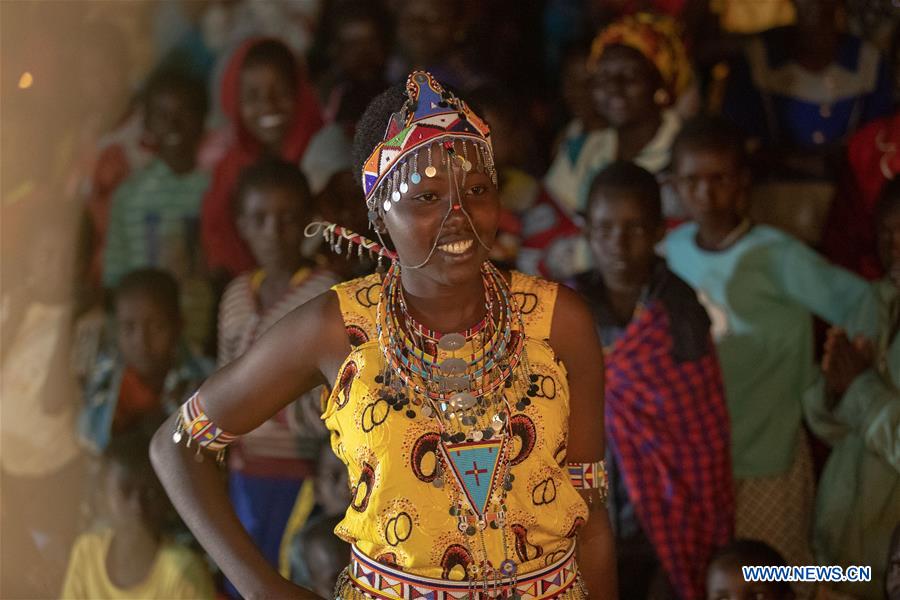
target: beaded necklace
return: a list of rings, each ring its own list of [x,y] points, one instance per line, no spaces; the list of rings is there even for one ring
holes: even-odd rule
[[[443,334],[425,327],[410,315],[400,284],[400,266],[394,261],[382,280],[382,294],[376,309],[376,331],[385,366],[375,381],[382,385],[379,395],[398,411],[406,409],[406,416],[415,420],[419,413],[436,422],[440,431],[439,451],[432,485],[441,488],[452,480],[450,514],[455,518],[474,562],[468,569],[469,580],[487,594],[492,583],[503,578],[515,578],[518,566],[508,553],[514,542],[511,531],[506,528],[508,508],[506,498],[515,478],[511,471],[512,434],[510,420],[513,410],[505,394],[510,389],[522,396],[515,407],[522,411],[529,404],[534,385],[524,348],[524,320],[506,280],[489,261],[480,268],[485,294],[485,317],[464,332]],[[498,570],[489,566],[485,535],[489,530],[501,536],[504,556]],[[484,469],[479,469],[474,463],[483,461]],[[466,350],[465,360],[456,355]],[[477,486],[472,485],[472,472]]]

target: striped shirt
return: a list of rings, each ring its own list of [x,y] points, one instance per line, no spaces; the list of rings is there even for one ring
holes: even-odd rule
[[[110,214],[108,235],[103,264],[103,284],[113,288],[125,274],[138,268],[155,267],[169,271],[179,283],[187,327],[186,336],[192,343],[203,344],[212,324],[212,294],[202,271],[204,263],[200,254],[199,231],[199,217],[202,200],[209,183],[209,174],[198,170],[182,175],[175,174],[162,160],[155,159],[144,168],[131,175],[115,193]]]
[[[298,478],[311,474],[314,458],[319,445],[326,435],[323,427],[316,423],[310,423],[303,419],[302,403],[317,402],[321,395],[320,387],[303,396],[256,429],[240,438],[231,448],[229,455],[229,468],[248,474],[267,477]],[[335,275],[323,269],[315,269],[302,275],[299,271],[293,286],[283,298],[264,312],[261,308],[257,289],[262,280],[261,271],[246,273],[233,280],[228,286],[221,301],[219,316],[219,367],[226,365],[246,352],[258,338],[292,310],[328,290],[339,281]]]

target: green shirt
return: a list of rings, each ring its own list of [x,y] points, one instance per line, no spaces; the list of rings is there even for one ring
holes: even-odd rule
[[[212,294],[204,276],[205,262],[202,257],[199,235],[199,218],[202,201],[210,180],[208,173],[197,170],[181,175],[176,174],[161,160],[155,159],[143,169],[133,174],[115,192],[112,203],[103,269],[104,286],[114,287],[125,274],[139,268],[154,267],[169,271],[179,283],[188,341],[202,346],[210,332],[212,317]]]
[[[876,294],[871,301],[861,305],[848,327],[849,334],[863,333],[877,342],[876,366],[857,377],[834,407],[827,404],[823,377],[819,376],[804,397],[804,406],[808,422],[814,433],[833,447],[819,483],[812,546],[822,564],[857,565],[872,565],[872,582],[837,584],[840,590],[861,598],[879,600],[883,598],[885,569],[891,533],[900,521],[900,337],[889,338],[896,324],[900,291],[888,280],[874,285]]]
[[[670,268],[693,287],[709,313],[722,371],[731,420],[733,472],[736,478],[774,476],[787,471],[792,463],[795,444],[801,424],[801,398],[814,377],[812,313],[833,324],[845,324],[856,309],[871,293],[868,285],[858,277],[829,263],[797,239],[771,227],[757,225],[729,248],[713,252],[702,249],[696,243],[697,224],[689,223],[671,232],[664,242]]]
[[[156,159],[126,180],[115,192],[111,208],[107,242],[104,258],[103,281],[106,286],[114,287],[125,274],[137,268],[156,267],[171,271],[178,278],[192,269],[199,247],[198,224],[202,200],[209,183],[209,175],[198,170],[178,176],[161,160]]]

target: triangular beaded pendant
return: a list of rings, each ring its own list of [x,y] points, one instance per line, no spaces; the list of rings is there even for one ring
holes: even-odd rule
[[[446,463],[449,467],[460,489],[465,495],[471,508],[481,517],[485,512],[492,492],[497,482],[500,460],[505,448],[506,435],[498,439],[476,442],[448,443],[441,442],[441,447]]]

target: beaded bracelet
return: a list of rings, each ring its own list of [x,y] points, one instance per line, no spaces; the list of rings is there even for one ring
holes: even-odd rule
[[[573,487],[586,490],[595,489],[599,490],[601,500],[605,502],[608,491],[608,478],[604,460],[598,462],[586,463],[567,463],[567,470]]]
[[[202,408],[198,393],[194,393],[178,410],[176,428],[173,434],[173,443],[178,444],[186,437],[186,447],[190,448],[192,441],[196,442],[197,450],[195,458],[198,462],[202,462],[203,456],[199,450],[206,449],[216,453],[217,462],[222,463],[226,447],[237,439],[237,435],[231,434],[218,427],[209,417]]]

